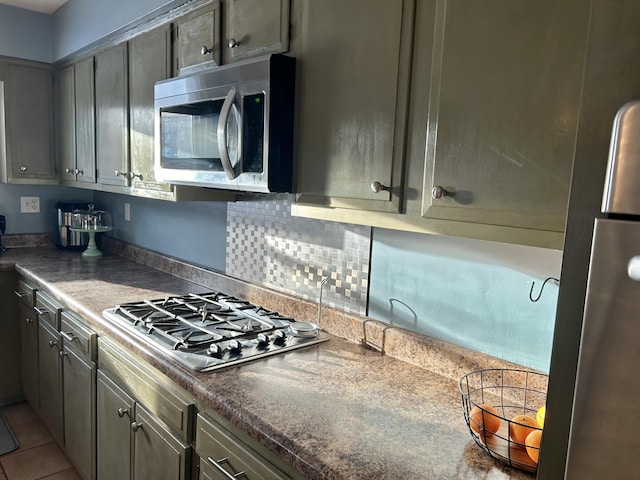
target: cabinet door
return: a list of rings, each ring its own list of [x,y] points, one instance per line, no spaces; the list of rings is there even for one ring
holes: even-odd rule
[[[220,6],[218,1],[196,10],[179,18],[176,23],[175,34],[176,75],[187,73],[191,71],[220,64]]]
[[[328,206],[392,212],[398,212],[401,207],[407,102],[413,28],[414,0],[395,1],[377,0],[301,0],[300,17],[300,48],[295,55],[304,59],[298,67],[298,123],[297,182],[298,202]],[[372,189],[373,181],[384,187],[376,194]]]
[[[91,57],[75,64],[75,118],[76,140],[76,181],[84,183],[96,183],[95,120],[94,69],[94,59]]]
[[[44,321],[38,321],[38,355],[39,389],[39,412],[43,421],[59,444],[63,444],[62,378],[60,351],[60,335]]]
[[[22,397],[20,358],[20,322],[21,318],[18,301],[15,295],[18,283],[15,271],[11,270],[0,271],[0,336],[3,340],[2,349],[0,349],[0,405],[7,405],[19,401]]]
[[[20,339],[21,353],[20,357],[21,363],[22,389],[25,397],[34,410],[39,411],[38,358],[38,325],[36,315],[32,308],[21,303],[20,306]]]
[[[181,441],[156,420],[145,408],[138,404],[136,408],[136,417],[135,422],[132,426],[134,443],[133,480],[186,480],[190,465],[190,447]]]
[[[95,456],[95,376],[96,368],[94,362],[86,362],[72,349],[64,345],[62,364],[63,364],[64,418],[64,444],[66,453],[83,480],[89,480],[95,478],[94,468]]]
[[[224,6],[224,18],[223,27],[225,32],[223,46],[223,62],[228,63],[240,59],[270,53],[276,53],[287,52],[289,45],[289,8],[290,0],[227,0]]]
[[[9,63],[7,67],[7,78],[5,87],[6,129],[7,139],[6,152],[8,164],[8,182],[13,183],[57,183],[53,136],[53,81],[51,67],[17,63]]]
[[[108,377],[99,370],[97,374],[97,395],[96,420],[97,438],[96,442],[97,458],[97,479],[113,479],[126,480],[130,478],[131,470],[131,424],[134,418],[135,401],[120,388]]]
[[[95,58],[95,75],[96,141],[97,181],[102,184],[128,186],[129,159],[128,150],[128,76],[127,43],[123,43],[97,54]]]
[[[159,28],[136,37],[129,42],[129,92],[131,132],[131,158],[132,186],[139,188],[170,191],[171,185],[156,181],[154,171],[154,86],[155,82],[168,78],[171,74],[170,48],[171,36],[170,24]]]
[[[76,135],[75,112],[75,68],[72,64],[59,71],[56,83],[57,105],[56,118],[57,156],[61,169],[61,177],[63,181],[74,181],[76,175],[75,171],[76,167]]]
[[[425,173],[422,212],[424,217],[562,232],[564,227],[580,106],[581,79],[586,47],[589,7],[588,0],[516,0],[478,1],[451,0],[438,2],[430,90]]]

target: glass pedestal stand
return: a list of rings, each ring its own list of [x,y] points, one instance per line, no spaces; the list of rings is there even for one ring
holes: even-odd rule
[[[101,233],[111,231],[113,227],[107,226],[98,226],[90,229],[70,227],[70,230],[76,232],[86,232],[89,236],[89,240],[88,245],[86,250],[82,252],[82,256],[95,257],[102,256],[102,252],[97,248],[95,240],[95,233]]]

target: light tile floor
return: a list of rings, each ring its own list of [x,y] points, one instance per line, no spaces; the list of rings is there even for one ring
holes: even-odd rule
[[[16,451],[0,456],[0,480],[82,480],[68,460],[63,452],[32,408],[26,403],[19,403],[2,408],[2,412],[18,441],[19,447]]]

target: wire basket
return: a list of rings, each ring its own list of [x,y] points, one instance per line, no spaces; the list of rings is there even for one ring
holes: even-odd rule
[[[537,462],[530,457],[523,440],[517,441],[510,434],[511,430],[525,424],[513,419],[518,415],[527,415],[535,420],[538,410],[546,404],[546,395],[549,376],[539,373],[525,370],[511,369],[485,369],[466,374],[460,379],[459,384],[465,421],[475,442],[492,457],[513,467],[529,472],[537,472]],[[478,415],[480,422],[475,421],[470,417],[474,406],[481,410]],[[487,405],[494,408],[497,412],[493,413],[482,407]],[[535,455],[538,449],[530,447],[530,452]],[[532,426],[533,430],[542,430],[542,428]],[[486,422],[487,428],[483,428]]]

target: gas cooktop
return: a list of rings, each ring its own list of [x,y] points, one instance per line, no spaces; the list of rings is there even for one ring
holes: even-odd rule
[[[297,321],[292,318],[283,316],[278,313],[222,293],[212,291],[207,293],[172,296],[160,299],[126,303],[103,311],[103,316],[121,326],[132,335],[157,348],[190,369],[197,371],[209,371],[320,343],[329,339],[327,335],[321,332],[318,324]]]

